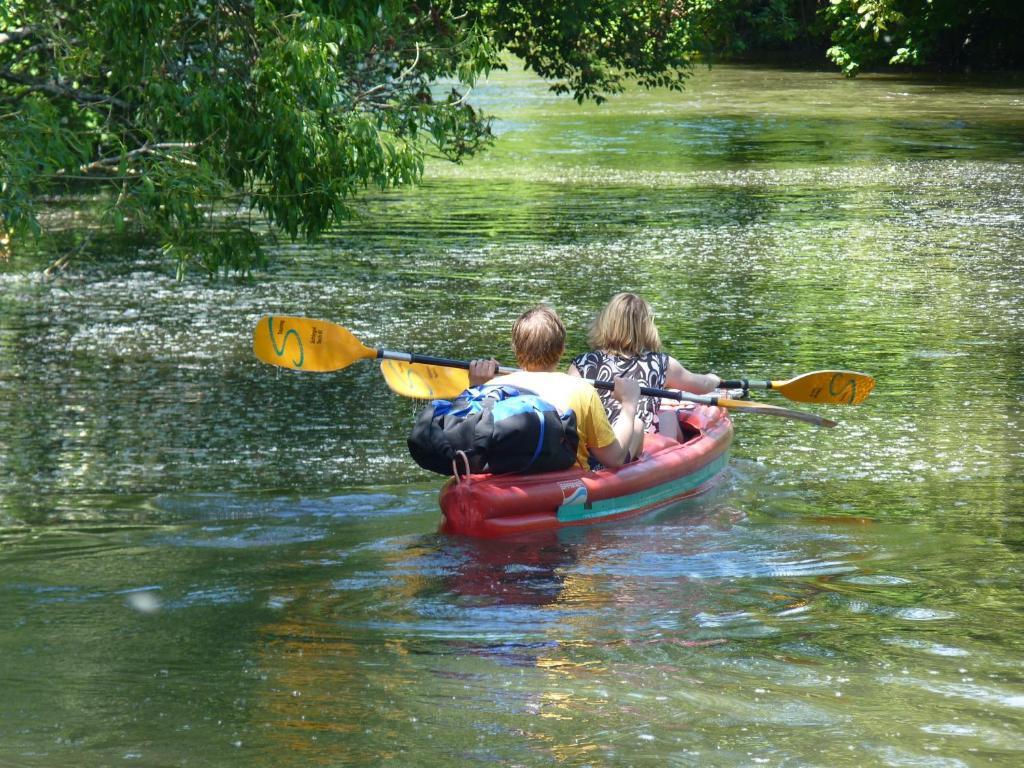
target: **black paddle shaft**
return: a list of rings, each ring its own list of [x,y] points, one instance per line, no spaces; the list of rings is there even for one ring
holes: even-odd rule
[[[469,370],[470,362],[413,353],[396,352],[377,349],[377,357],[381,359],[395,359],[411,363],[416,363]],[[640,393],[646,396],[693,402],[709,405],[718,405],[718,397],[694,395],[673,390],[645,387],[640,387]],[[615,388],[614,382],[586,379],[590,383],[596,388],[611,391]],[[499,373],[511,373],[519,370],[499,367]]]
[[[751,388],[764,389],[772,389],[772,382],[767,380],[736,379],[738,380],[721,380],[719,387],[726,389],[742,389],[745,391]]]

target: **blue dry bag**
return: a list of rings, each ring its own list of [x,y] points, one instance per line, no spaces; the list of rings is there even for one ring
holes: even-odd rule
[[[445,475],[453,475],[453,461],[458,451],[465,452],[472,473],[489,472],[493,474],[545,472],[566,469],[574,464],[579,441],[575,415],[571,410],[563,415],[551,404],[531,393],[507,385],[483,385],[468,389],[453,401],[435,400],[419,414],[408,439],[410,454],[421,467]]]

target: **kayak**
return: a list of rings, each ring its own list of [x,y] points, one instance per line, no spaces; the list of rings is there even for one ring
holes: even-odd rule
[[[731,420],[724,409],[712,406],[684,404],[675,409],[680,425],[680,440],[657,434],[646,434],[642,454],[638,460],[617,468],[588,471],[577,468],[540,474],[518,475],[465,474],[452,477],[442,488],[439,500],[444,519],[441,530],[446,533],[482,538],[492,538],[623,519],[652,511],[703,492],[713,485],[726,467],[733,431]]]

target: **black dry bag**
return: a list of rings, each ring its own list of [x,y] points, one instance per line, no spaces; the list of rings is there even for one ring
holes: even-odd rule
[[[574,464],[579,440],[575,415],[571,410],[562,416],[554,406],[535,395],[507,385],[483,385],[468,389],[453,401],[435,400],[419,414],[408,439],[410,454],[421,467],[443,475],[453,475],[453,461],[460,450],[467,456],[469,472],[498,474],[515,473],[536,473],[566,469]]]

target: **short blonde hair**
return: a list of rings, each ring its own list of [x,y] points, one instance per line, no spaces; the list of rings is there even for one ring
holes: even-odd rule
[[[555,311],[546,305],[538,305],[520,315],[515,322],[512,331],[512,347],[520,367],[527,370],[548,370],[556,366],[563,353],[566,333],[564,325]]]
[[[657,352],[661,350],[661,343],[658,331],[653,321],[653,313],[648,303],[636,294],[624,292],[615,295],[601,311],[595,319],[588,334],[588,340],[592,348],[616,355],[625,356],[634,356],[646,351]]]

